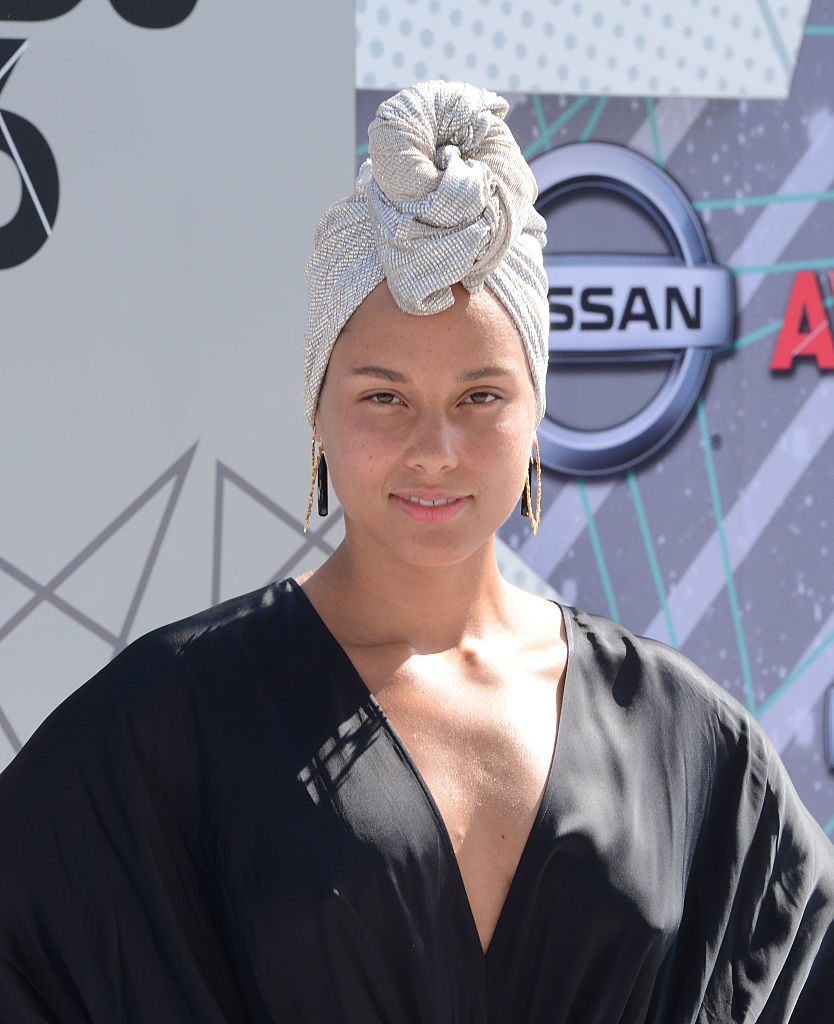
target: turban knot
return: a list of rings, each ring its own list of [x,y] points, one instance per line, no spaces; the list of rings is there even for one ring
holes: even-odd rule
[[[324,374],[336,337],[353,311],[384,277],[399,309],[418,316],[439,313],[453,304],[452,285],[459,282],[472,294],[488,284],[508,310],[521,334],[536,393],[539,418],[543,415],[549,321],[546,278],[542,265],[545,222],[532,207],[537,195],[536,182],[504,120],[509,104],[494,93],[465,84],[431,81],[405,89],[380,105],[369,129],[369,155],[358,174],[353,195],[332,206],[318,224],[313,254],[307,266],[309,293],[305,364],[307,419],[312,423]]]

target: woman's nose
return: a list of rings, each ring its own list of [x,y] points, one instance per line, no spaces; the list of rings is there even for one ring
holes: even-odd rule
[[[445,472],[457,465],[458,461],[453,427],[444,416],[438,413],[425,413],[414,426],[414,431],[408,447],[407,461],[410,467],[420,469],[430,475]]]

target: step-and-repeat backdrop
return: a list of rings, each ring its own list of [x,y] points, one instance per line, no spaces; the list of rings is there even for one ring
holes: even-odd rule
[[[304,264],[317,214],[349,186],[367,148],[366,128],[381,98],[427,76],[469,80],[503,93],[510,102],[509,122],[536,174],[547,231],[552,326],[548,414],[539,431],[544,468],[542,529],[535,538],[519,516],[501,530],[500,563],[511,580],[613,617],[690,654],[760,719],[780,750],[799,792],[828,833],[834,832],[834,590],[831,530],[834,525],[834,250],[834,1],[739,0],[682,4],[668,0],[403,0],[292,4],[99,0],[22,0],[0,25],[0,274],[3,368],[0,379],[0,765],[6,763],[50,709],[129,641],[152,626],[316,563],[340,540],[339,511],[301,534],[309,474],[309,442],[300,397]]]

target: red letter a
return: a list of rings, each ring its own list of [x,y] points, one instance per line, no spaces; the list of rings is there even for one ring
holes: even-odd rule
[[[826,314],[819,283],[814,272],[809,270],[797,271],[787,305],[783,322],[773,353],[770,365],[770,370],[790,370],[796,357],[811,357],[815,359],[820,370],[834,369],[834,341]],[[830,275],[834,286],[834,271]]]

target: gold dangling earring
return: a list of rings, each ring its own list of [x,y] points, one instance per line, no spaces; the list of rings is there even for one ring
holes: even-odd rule
[[[307,509],[304,525],[304,533],[306,534],[311,516],[314,492],[319,474],[319,466],[323,456],[323,445],[320,444],[318,458],[316,455],[316,438],[314,429],[313,433],[311,457],[312,469],[312,477]]]
[[[532,533],[537,534],[541,518],[541,480],[540,457],[537,436],[534,435],[534,441],[536,476],[536,513],[534,518],[531,514],[531,494],[533,463],[533,457],[531,453],[527,477],[525,481],[525,488],[522,494],[521,514],[530,518]]]

